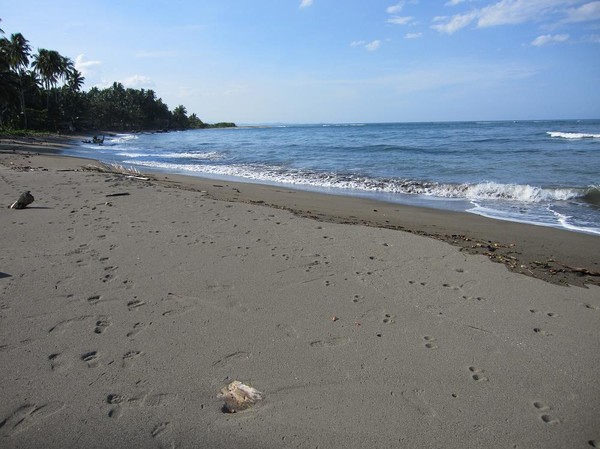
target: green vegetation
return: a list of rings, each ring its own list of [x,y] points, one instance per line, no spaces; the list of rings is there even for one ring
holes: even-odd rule
[[[41,48],[36,54],[31,54],[31,46],[21,33],[14,33],[9,37],[0,38],[0,130],[78,131],[89,130],[145,131],[154,130],[164,131],[220,127],[235,127],[234,123],[205,124],[194,112],[188,117],[186,107],[179,104],[172,112],[153,90],[125,88],[121,83],[116,82],[109,88],[101,89],[94,87],[86,92],[81,90],[85,79],[75,67],[73,61],[55,51]],[[5,33],[0,28],[0,36]]]

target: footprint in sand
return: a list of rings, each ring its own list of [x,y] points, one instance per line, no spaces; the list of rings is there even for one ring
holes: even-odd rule
[[[484,376],[484,370],[473,366],[469,367],[469,369],[471,373],[471,379],[477,382],[484,382],[489,381],[488,377]]]
[[[107,415],[111,418],[118,418],[123,415],[123,410],[127,408],[133,408],[142,406],[155,407],[165,406],[173,402],[177,398],[177,394],[163,393],[158,393],[150,395],[148,392],[138,392],[132,395],[116,393],[107,395],[106,403],[112,406]]]
[[[8,437],[16,434],[38,423],[44,419],[58,412],[64,408],[65,404],[61,402],[56,401],[39,405],[37,404],[25,404],[21,406],[2,421],[0,421],[0,437]]]
[[[99,356],[97,351],[91,351],[82,355],[80,358],[82,361],[86,362],[89,368],[95,368],[98,366],[99,360]]]
[[[424,340],[426,341],[425,346],[426,348],[431,349],[437,349],[438,347],[436,343],[434,343],[438,340],[434,337],[430,336],[424,336],[423,339]]]
[[[545,423],[551,425],[555,425],[560,424],[560,420],[557,419],[548,413],[543,413],[539,418]],[[547,412],[550,410],[550,406],[545,403],[541,401],[534,401],[532,404],[535,409],[540,412]]]

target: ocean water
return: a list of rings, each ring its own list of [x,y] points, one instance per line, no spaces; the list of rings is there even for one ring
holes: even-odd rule
[[[329,193],[365,196],[385,201],[469,212],[497,219],[522,222],[600,235],[600,120],[536,121],[350,124],[274,125],[150,134],[123,134],[106,136],[104,145],[83,144],[67,151],[71,155],[94,158],[107,162],[135,167],[142,171],[156,171],[280,185]]]

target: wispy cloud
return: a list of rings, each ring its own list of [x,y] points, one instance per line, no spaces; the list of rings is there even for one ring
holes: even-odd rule
[[[422,37],[423,33],[421,32],[417,32],[415,33],[408,33],[405,35],[405,39],[417,39],[421,37]]]
[[[378,49],[381,45],[381,41],[379,40],[375,40],[371,42],[366,44],[365,47],[368,51],[374,51]]]
[[[349,45],[352,47],[360,47],[364,48],[369,51],[374,51],[378,49],[381,45],[382,44],[381,40],[374,40],[370,42],[369,42],[362,40],[357,40],[359,41],[354,41]]]
[[[501,0],[482,8],[473,9],[464,13],[454,15],[450,17],[437,17],[433,19],[436,23],[431,27],[442,33],[451,34],[474,23],[479,28],[518,24],[550,18],[558,21],[561,15],[564,22],[578,22],[596,20],[600,18],[600,1],[593,1],[576,8],[567,8],[573,5],[574,0]],[[455,5],[461,2],[460,0],[452,0],[446,4]]]
[[[539,36],[531,42],[531,45],[540,47],[547,44],[556,43],[560,43],[568,41],[570,35],[566,34],[551,35],[547,34],[548,35],[541,35]]]
[[[385,22],[397,25],[406,25],[410,23],[413,19],[413,17],[411,16],[394,16],[390,18]]]
[[[388,7],[386,10],[388,14],[398,14],[403,8],[406,2],[405,1],[401,1],[396,4]]]
[[[313,0],[302,0],[300,5],[300,9],[301,8],[309,7],[313,5]]]
[[[564,22],[582,22],[587,21],[600,20],[600,1],[594,1],[575,8],[571,8],[567,10],[567,16],[564,20]]]

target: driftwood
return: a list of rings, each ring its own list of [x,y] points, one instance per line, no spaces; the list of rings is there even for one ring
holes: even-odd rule
[[[579,273],[590,276],[600,276],[600,272],[596,271],[592,271],[585,268],[579,267],[573,267],[566,265],[562,263],[556,262],[558,264],[565,268],[567,272],[568,271],[575,273]]]
[[[122,192],[124,193],[120,193],[106,194],[106,197],[125,196],[127,196],[131,194],[127,192]]]

